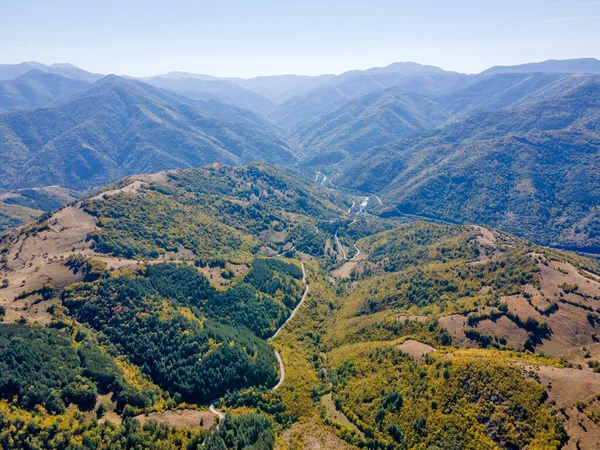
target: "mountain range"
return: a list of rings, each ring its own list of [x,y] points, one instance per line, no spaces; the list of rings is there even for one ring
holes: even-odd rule
[[[600,80],[590,80],[556,98],[517,108],[477,114],[424,134],[372,149],[354,158],[342,171],[343,175],[336,182],[344,186],[377,193],[383,198],[387,212],[417,214],[457,222],[473,222],[488,223],[548,245],[574,247],[598,253],[600,241],[600,183]]]
[[[47,106],[78,91],[90,84],[86,81],[68,78],[49,72],[42,71],[38,69],[34,69],[11,80],[0,81],[0,113],[37,108]]]
[[[49,65],[42,64],[37,62],[24,62],[19,64],[0,64],[0,80],[10,80],[25,74],[33,70],[37,70],[49,73],[53,73],[64,77],[82,81],[93,82],[99,80],[104,75],[92,73],[67,63],[56,63]]]
[[[203,105],[142,83],[113,76],[108,76],[57,104],[44,108],[14,112],[0,116],[0,154],[5,163],[0,169],[3,188],[23,188],[57,184],[70,188],[83,190],[109,183],[127,174],[155,172],[166,169],[199,166],[214,161],[238,164],[258,159],[282,163],[294,162],[294,153],[283,140],[274,133],[269,125],[247,118],[253,114],[245,111],[239,114],[227,107],[222,113],[214,106],[209,114]]]
[[[228,78],[177,72],[141,79],[97,75],[67,64],[42,65],[34,62],[0,67],[0,154],[4,163],[0,168],[0,190],[8,191],[57,185],[83,193],[131,174],[199,166],[211,162],[242,164],[255,160],[300,168],[311,178],[316,170],[326,174],[331,185],[379,195],[385,202],[381,215],[416,214],[449,221],[491,224],[545,244],[596,251],[598,247],[597,202],[597,141],[596,106],[600,62],[592,58],[493,68],[472,76],[414,63],[394,63],[389,66],[316,77],[291,75],[257,77],[252,79]],[[1,213],[5,223],[13,224],[33,213],[5,203]]]
[[[67,64],[0,66],[0,135],[0,449],[111,449],[118,448],[238,450],[579,449],[597,449],[600,432],[600,76],[596,59],[529,64],[468,75],[410,62],[316,78],[292,75],[243,79],[175,72],[145,79],[93,74]]]

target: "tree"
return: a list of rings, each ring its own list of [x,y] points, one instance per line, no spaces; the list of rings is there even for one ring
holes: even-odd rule
[[[49,394],[45,402],[45,406],[48,412],[58,414],[60,414],[64,412],[66,408],[59,391],[55,389],[51,389]]]
[[[98,407],[96,413],[97,418],[99,419],[103,417],[108,410],[108,408],[106,404],[105,403],[101,403]]]

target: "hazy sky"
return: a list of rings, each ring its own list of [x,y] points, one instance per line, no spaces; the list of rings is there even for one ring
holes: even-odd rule
[[[215,0],[156,1],[150,0],[0,0],[0,63],[13,63],[34,60],[45,63],[69,62],[91,71],[142,76],[176,70],[225,76],[249,76],[294,73],[312,75],[381,66],[397,61],[413,61],[463,72],[478,72],[492,65],[511,64],[555,58],[600,57],[600,1],[570,0],[498,0],[494,1],[440,0],[342,0],[257,0],[247,1]]]

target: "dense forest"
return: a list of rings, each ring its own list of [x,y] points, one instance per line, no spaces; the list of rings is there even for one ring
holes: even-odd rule
[[[105,354],[91,335],[81,331],[76,333],[75,340],[65,331],[14,324],[2,324],[0,328],[0,396],[7,400],[15,400],[21,408],[31,409],[40,404],[50,413],[63,413],[69,404],[75,404],[82,410],[90,410],[95,407],[98,393],[111,393],[115,400],[118,410],[122,411],[126,405],[137,407],[151,406],[159,394],[155,391],[142,389],[132,386],[126,379],[123,372],[115,363],[110,355]]]
[[[257,336],[268,337],[285,318],[286,312],[298,301],[299,286],[291,283],[282,291],[290,272],[296,278],[301,275],[297,266],[282,262],[276,263],[257,260],[252,269],[246,276],[247,282],[240,281],[227,290],[217,291],[193,266],[170,264],[150,265],[132,273],[115,275],[90,283],[77,283],[67,288],[63,295],[63,304],[79,322],[86,323],[101,334],[118,354],[124,354],[157,384],[179,398],[192,403],[205,403],[231,390],[253,385],[270,385],[277,377],[274,354],[267,344]],[[284,304],[273,297],[280,291]]]

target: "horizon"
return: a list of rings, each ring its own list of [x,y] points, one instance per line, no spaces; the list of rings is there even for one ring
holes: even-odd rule
[[[0,61],[0,65],[39,64],[50,67],[51,66],[69,65],[79,69],[105,77],[112,75],[120,77],[137,79],[141,80],[151,78],[160,77],[174,73],[178,73],[199,76],[209,76],[221,79],[251,79],[265,77],[280,77],[291,76],[308,77],[331,76],[339,76],[349,72],[358,71],[364,71],[372,69],[383,68],[396,64],[417,64],[423,66],[429,66],[440,69],[446,72],[453,72],[465,75],[477,75],[482,73],[489,69],[496,67],[506,67],[523,65],[528,64],[536,64],[554,61],[589,60],[600,61],[600,59],[593,56],[585,56],[578,58],[556,59],[549,59],[541,61],[525,61],[509,65],[496,64],[485,68],[478,72],[459,72],[447,69],[435,64],[426,64],[415,61],[394,61],[384,65],[359,68],[350,68],[338,73],[318,73],[314,75],[299,73],[288,73],[260,74],[250,77],[244,77],[221,75],[216,75],[212,73],[202,72],[190,72],[182,70],[170,70],[162,73],[150,74],[135,76],[127,73],[95,72],[67,61],[46,63],[41,61],[31,60],[15,62],[10,62]]]
[[[395,61],[414,61],[462,73],[475,74],[495,65],[512,65],[552,59],[573,59],[600,54],[600,31],[596,25],[600,15],[600,1],[579,0],[574,2],[533,0],[525,4],[512,0],[503,3],[482,5],[471,0],[460,0],[450,5],[438,0],[427,0],[418,4],[377,0],[367,5],[357,1],[343,2],[337,0],[325,3],[314,0],[291,5],[265,0],[251,3],[235,0],[222,4],[183,0],[174,5],[159,1],[144,2],[136,0],[122,4],[114,0],[82,4],[73,0],[60,0],[51,4],[37,0],[4,5],[0,22],[0,40],[12,43],[0,48],[0,60],[5,62],[34,61],[49,64],[53,61],[67,61],[90,72],[145,77],[176,71],[230,78],[234,77],[249,78],[290,74],[312,76],[385,66]]]

